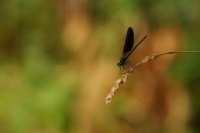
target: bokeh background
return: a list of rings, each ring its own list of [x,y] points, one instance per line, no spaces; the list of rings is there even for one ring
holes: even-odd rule
[[[120,76],[120,70],[116,65],[120,58],[125,38],[127,28],[132,27],[135,32],[135,43],[139,42],[142,37],[147,35],[146,39],[134,52],[129,58],[132,65],[136,64],[145,56],[155,53],[162,53],[171,51],[192,50],[200,50],[200,1],[196,0],[188,0],[180,1],[174,0],[162,1],[156,0],[152,1],[148,0],[58,0],[2,0],[0,3],[0,133],[136,133],[200,133],[200,54],[183,54],[167,55],[159,58],[154,61],[138,66],[128,78],[126,83],[122,85],[109,105],[105,105],[105,99],[114,83]]]

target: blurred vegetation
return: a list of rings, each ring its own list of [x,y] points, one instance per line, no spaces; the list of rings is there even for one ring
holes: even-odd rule
[[[61,1],[33,0],[29,1],[23,0],[4,0],[0,2],[0,119],[0,133],[58,133],[81,132],[81,133],[96,132],[102,133],[107,132],[132,132],[136,131],[141,132],[200,132],[200,72],[198,68],[200,64],[199,58],[200,54],[184,54],[173,56],[167,56],[163,60],[170,58],[173,60],[169,63],[158,60],[154,61],[168,67],[162,71],[153,63],[145,64],[138,70],[133,75],[127,84],[121,87],[125,89],[120,90],[110,106],[105,106],[104,100],[107,94],[120,73],[116,65],[121,53],[120,52],[123,45],[126,30],[129,26],[134,28],[137,42],[142,36],[147,35],[146,43],[138,49],[134,58],[130,57],[131,62],[135,63],[147,55],[156,52],[160,53],[169,51],[192,50],[200,50],[200,32],[200,2],[196,0],[176,1],[172,0],[164,1],[135,0],[137,1],[127,0],[110,1],[102,0],[59,0]],[[171,95],[175,90],[179,90],[189,97],[184,99],[189,105],[183,102],[178,107],[172,102],[165,102],[169,97],[166,98],[162,104],[162,96],[166,92]],[[178,121],[182,114],[179,117],[172,113],[172,117],[167,117],[169,112],[170,107],[175,107],[182,113],[182,109],[189,110],[189,115],[185,115],[186,120],[183,122]],[[154,45],[157,41],[162,39],[164,34],[172,38],[178,37],[175,41],[176,49],[167,38],[158,45]],[[156,84],[154,87],[148,86],[154,77],[149,74],[155,75]],[[187,123],[175,128],[174,123]],[[148,92],[155,89],[156,91],[152,95]],[[147,100],[150,95],[156,97],[151,97],[151,103]],[[148,87],[142,87],[144,80]],[[160,47],[161,52],[155,48]],[[160,84],[157,82],[163,80]],[[140,90],[135,89],[137,86]],[[172,105],[168,108],[168,104]],[[168,87],[172,84],[173,87]],[[170,123],[171,118],[173,122]],[[133,86],[138,83],[139,85]]]

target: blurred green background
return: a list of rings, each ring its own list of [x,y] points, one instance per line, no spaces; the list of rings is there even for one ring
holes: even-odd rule
[[[181,1],[175,0],[162,1],[156,0],[152,1],[148,0],[112,0],[108,1],[104,0],[23,0],[2,0],[0,3],[0,133],[119,133],[132,132],[143,133],[196,133],[200,132],[200,72],[199,68],[200,62],[199,58],[200,54],[182,54],[168,55],[161,57],[154,61],[138,66],[132,74],[128,78],[126,83],[122,85],[109,105],[105,105],[105,99],[114,83],[120,76],[120,70],[116,65],[121,56],[121,51],[123,46],[127,28],[132,27],[135,33],[135,43],[139,42],[142,37],[147,35],[147,38],[128,59],[132,65],[136,64],[144,57],[153,53],[162,53],[171,51],[190,50],[200,50],[200,1],[196,0],[187,0]]]

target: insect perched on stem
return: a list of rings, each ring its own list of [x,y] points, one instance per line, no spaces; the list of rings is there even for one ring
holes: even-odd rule
[[[134,42],[134,32],[132,28],[130,26],[127,31],[125,42],[122,53],[122,56],[118,64],[117,64],[121,69],[121,65],[123,68],[124,66],[127,62],[127,60],[128,58],[137,47],[147,36],[144,36],[142,40],[133,48]]]

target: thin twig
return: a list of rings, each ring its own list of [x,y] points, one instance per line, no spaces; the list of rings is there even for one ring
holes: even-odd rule
[[[165,55],[170,54],[185,53],[200,53],[200,51],[178,51],[174,52],[168,52],[160,54],[152,54],[149,56],[144,57],[144,59],[143,59],[138,63],[134,66],[133,67],[129,67],[127,70],[126,69],[118,80],[116,80],[114,85],[111,89],[110,93],[107,96],[105,102],[106,100],[106,104],[109,104],[113,98],[115,94],[115,93],[119,88],[120,84],[124,84],[125,83],[128,76],[128,75],[134,71],[134,68],[143,63],[146,63],[150,61],[154,60],[159,57]]]
[[[158,56],[167,55],[165,54],[170,54],[183,53],[200,53],[200,51],[178,51],[174,52],[169,52],[158,55]]]

